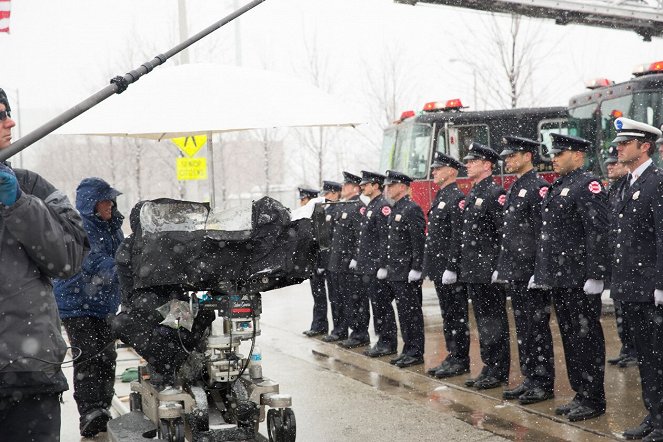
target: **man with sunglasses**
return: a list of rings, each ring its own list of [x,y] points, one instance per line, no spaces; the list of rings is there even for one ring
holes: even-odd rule
[[[60,427],[60,400],[62,392],[68,389],[67,381],[60,367],[68,347],[61,335],[57,306],[52,291],[50,278],[67,278],[78,272],[88,248],[87,238],[80,218],[65,195],[36,173],[27,170],[13,169],[9,163],[0,163],[0,281],[0,335],[2,339],[0,346],[0,426],[3,440],[20,441],[59,441]],[[8,147],[12,140],[11,132],[15,124],[11,117],[11,109],[6,93],[0,88],[0,150]]]

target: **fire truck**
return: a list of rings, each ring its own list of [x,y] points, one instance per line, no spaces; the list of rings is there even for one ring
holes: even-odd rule
[[[663,61],[635,67],[632,79],[618,84],[606,79],[593,80],[587,84],[588,92],[571,97],[568,107],[525,108],[488,111],[465,111],[460,99],[426,103],[421,112],[407,111],[395,122],[384,131],[381,159],[381,170],[394,169],[405,173],[416,180],[411,186],[412,198],[427,212],[438,188],[430,177],[430,166],[434,151],[439,151],[462,160],[470,143],[474,141],[494,147],[499,151],[501,138],[506,135],[515,135],[538,140],[542,142],[538,167],[542,177],[551,183],[556,178],[545,150],[550,144],[550,133],[557,132],[581,137],[594,142],[594,149],[588,156],[586,168],[602,176],[604,154],[615,134],[613,122],[615,118],[623,116],[657,126],[663,125]],[[516,177],[505,173],[500,164],[495,171],[495,181],[508,188]],[[465,192],[469,191],[471,184],[467,177],[461,174],[458,181],[459,187]]]

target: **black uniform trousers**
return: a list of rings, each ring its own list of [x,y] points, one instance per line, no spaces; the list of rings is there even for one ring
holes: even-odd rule
[[[527,289],[527,282],[518,281],[509,283],[508,288],[510,294],[518,344],[518,352],[521,371],[525,379],[524,383],[527,388],[539,387],[547,391],[553,392],[555,375],[553,344],[549,322],[552,307],[550,290]]]
[[[502,284],[479,284],[467,283],[468,295],[472,302],[475,317],[479,334],[480,352],[481,358],[485,366],[482,373],[496,378],[503,381],[508,381],[510,365],[510,344],[509,327],[506,309],[506,297]]]
[[[643,394],[643,401],[651,419],[654,428],[663,430],[663,306],[656,306],[652,303],[622,302],[623,311],[633,337],[637,354]]]
[[[60,441],[61,417],[61,407],[60,403],[61,393],[48,393],[50,394],[27,395],[17,399],[0,397],[0,437],[3,441],[22,442],[55,442]]]
[[[72,352],[76,358],[73,364],[73,375],[74,397],[81,417],[96,409],[106,409],[110,407],[114,391],[116,360],[115,339],[108,320],[104,318],[88,317],[71,317],[62,320],[72,347],[76,347]],[[81,350],[80,356],[76,348]]]
[[[444,285],[440,280],[435,280],[434,283],[440,306],[443,323],[443,331],[448,357],[464,364],[469,364],[470,334],[469,329],[467,288],[465,284],[457,283]]]
[[[397,327],[394,309],[392,303],[393,298],[389,297],[389,291],[384,280],[378,280],[375,276],[363,275],[362,280],[364,284],[365,290],[370,300],[373,316],[373,324],[375,332],[378,338],[377,345],[382,348],[397,349]]]
[[[347,336],[347,328],[349,327],[352,331],[349,337],[362,341],[370,339],[368,331],[370,316],[369,298],[362,283],[360,275],[349,273],[338,273],[339,285],[341,292],[341,297],[344,304],[343,310],[346,316],[345,322],[347,325],[343,330]]]
[[[314,272],[310,279],[310,283],[313,300],[313,317],[310,330],[327,333],[328,331],[327,304],[327,293],[325,276],[314,271]]]
[[[326,281],[327,279],[328,294],[332,316],[333,326],[331,333],[338,336],[342,339],[347,339],[348,333],[347,317],[345,313],[345,304],[342,297],[342,291],[339,285],[339,273],[327,270],[325,273]]]
[[[635,349],[635,345],[628,321],[623,312],[622,301],[614,300],[615,316],[618,335],[622,344],[622,346],[619,355],[625,357],[637,357],[637,353]]]
[[[385,285],[386,291],[386,298],[390,301],[394,298],[396,301],[397,313],[404,345],[401,354],[411,356],[416,358],[423,357],[424,353],[424,325],[422,307],[422,292],[421,283],[410,283],[406,281],[387,281]]]
[[[571,288],[552,288],[553,301],[561,335],[569,381],[572,388],[576,393],[575,399],[588,406],[605,410],[604,372],[605,368],[605,344],[603,332],[600,322],[601,306],[601,294],[589,295],[584,293],[583,288],[575,287]]]

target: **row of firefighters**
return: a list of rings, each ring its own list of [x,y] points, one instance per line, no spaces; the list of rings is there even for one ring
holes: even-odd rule
[[[316,190],[300,188],[301,205],[325,203],[326,220],[332,233],[330,248],[319,253],[317,270],[311,278],[314,306],[312,327],[303,333],[348,348],[366,346],[365,355],[371,357],[394,355],[390,364],[403,368],[424,363],[424,324],[422,308],[422,279],[427,277],[434,283],[442,314],[447,357],[427,374],[442,379],[470,372],[468,303],[471,299],[479,335],[482,369],[478,377],[467,379],[465,385],[478,389],[490,389],[508,385],[510,362],[510,339],[506,303],[507,295],[512,300],[523,383],[502,393],[504,398],[530,404],[553,398],[555,375],[552,337],[549,323],[552,305],[559,324],[569,381],[575,395],[569,402],[555,409],[556,414],[577,422],[605,414],[606,400],[604,384],[605,344],[600,320],[602,291],[609,287],[619,315],[618,328],[623,344],[622,353],[612,363],[638,359],[646,417],[638,427],[624,431],[627,439],[663,440],[663,237],[663,173],[650,160],[662,131],[653,126],[625,118],[615,120],[617,133],[609,158],[612,183],[606,190],[601,181],[583,168],[591,142],[573,136],[553,134],[549,153],[558,179],[551,184],[536,175],[535,165],[540,143],[516,136],[503,137],[501,152],[474,142],[462,162],[437,151],[430,169],[434,180],[440,188],[425,221],[423,210],[408,197],[411,178],[392,169],[383,174],[363,171],[361,177],[345,172],[343,184],[325,180],[320,198]],[[500,158],[517,179],[507,191],[493,181],[492,172]],[[467,196],[460,191],[455,180],[463,168],[474,185]],[[371,347],[369,335],[369,302],[373,313],[373,326],[378,339]],[[397,313],[404,348],[397,352]],[[333,323],[330,331],[327,323],[327,288]]]

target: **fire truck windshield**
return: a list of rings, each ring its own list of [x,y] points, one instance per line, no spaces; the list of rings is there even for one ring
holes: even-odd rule
[[[381,170],[392,169],[402,172],[415,179],[419,179],[426,178],[428,173],[428,162],[433,130],[432,125],[421,123],[416,123],[412,120],[403,122],[386,130],[384,136],[383,146],[381,160]]]

